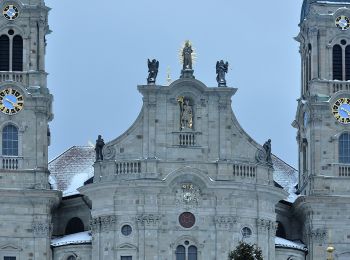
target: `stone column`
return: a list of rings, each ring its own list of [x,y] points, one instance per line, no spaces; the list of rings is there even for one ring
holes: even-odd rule
[[[157,259],[159,252],[158,246],[161,242],[158,237],[158,233],[161,216],[157,214],[145,214],[137,216],[137,221],[139,229],[139,248],[140,252],[139,259]]]

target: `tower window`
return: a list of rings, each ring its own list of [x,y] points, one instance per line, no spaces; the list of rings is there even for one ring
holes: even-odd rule
[[[76,217],[73,218],[68,221],[65,232],[66,235],[82,232],[84,231],[84,225],[80,218]]]
[[[2,155],[11,156],[18,156],[18,128],[13,125],[8,125],[3,128],[2,137]]]
[[[337,44],[338,45],[334,45],[333,50],[333,80],[343,80],[343,65],[342,50],[341,46]]]
[[[345,49],[345,68],[346,80],[350,80],[350,45],[348,45]]]
[[[13,37],[12,61],[12,70],[15,71],[23,71],[23,40],[21,36],[17,35]]]
[[[0,71],[23,71],[23,38],[19,35],[12,36],[15,34],[14,30],[10,29],[9,31],[8,29],[8,35],[4,35],[0,36]]]
[[[9,42],[9,38],[7,35],[4,35],[0,36],[0,71],[9,71],[9,64],[10,54],[10,50],[9,46],[10,46]]]
[[[350,134],[348,133],[343,133],[339,138],[339,163],[350,163]]]

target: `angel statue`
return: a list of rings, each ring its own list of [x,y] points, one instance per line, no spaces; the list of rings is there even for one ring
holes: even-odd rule
[[[148,73],[147,83],[150,84],[155,84],[157,75],[158,73],[159,63],[160,62],[155,59],[154,58],[151,62],[148,58]]]
[[[219,60],[221,61],[217,61],[216,66],[216,71],[217,75],[216,79],[219,87],[226,87],[226,84],[225,75],[228,71],[228,62],[225,63],[223,60]]]

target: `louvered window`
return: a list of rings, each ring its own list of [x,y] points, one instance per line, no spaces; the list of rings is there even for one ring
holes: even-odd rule
[[[350,80],[350,45],[348,45],[345,50],[345,66],[346,80]]]
[[[13,44],[12,63],[12,70],[15,71],[22,71],[23,69],[23,40],[21,36],[17,35],[13,38]]]
[[[342,49],[340,45],[334,45],[333,50],[333,80],[343,80],[343,66],[342,53]]]
[[[9,71],[9,60],[10,54],[9,37],[5,35],[2,35],[0,38],[0,71]]]

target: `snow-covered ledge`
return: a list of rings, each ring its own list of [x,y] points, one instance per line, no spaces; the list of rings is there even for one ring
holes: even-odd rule
[[[81,232],[73,234],[67,235],[60,237],[52,239],[51,244],[51,246],[56,247],[65,245],[76,244],[84,244],[91,243],[92,240],[91,231],[84,231],[86,232]]]
[[[300,260],[304,260],[305,258],[305,254],[307,253],[307,249],[305,245],[301,243],[295,242],[285,239],[276,236],[275,241],[276,252],[276,256],[275,260],[283,260],[287,259]]]

